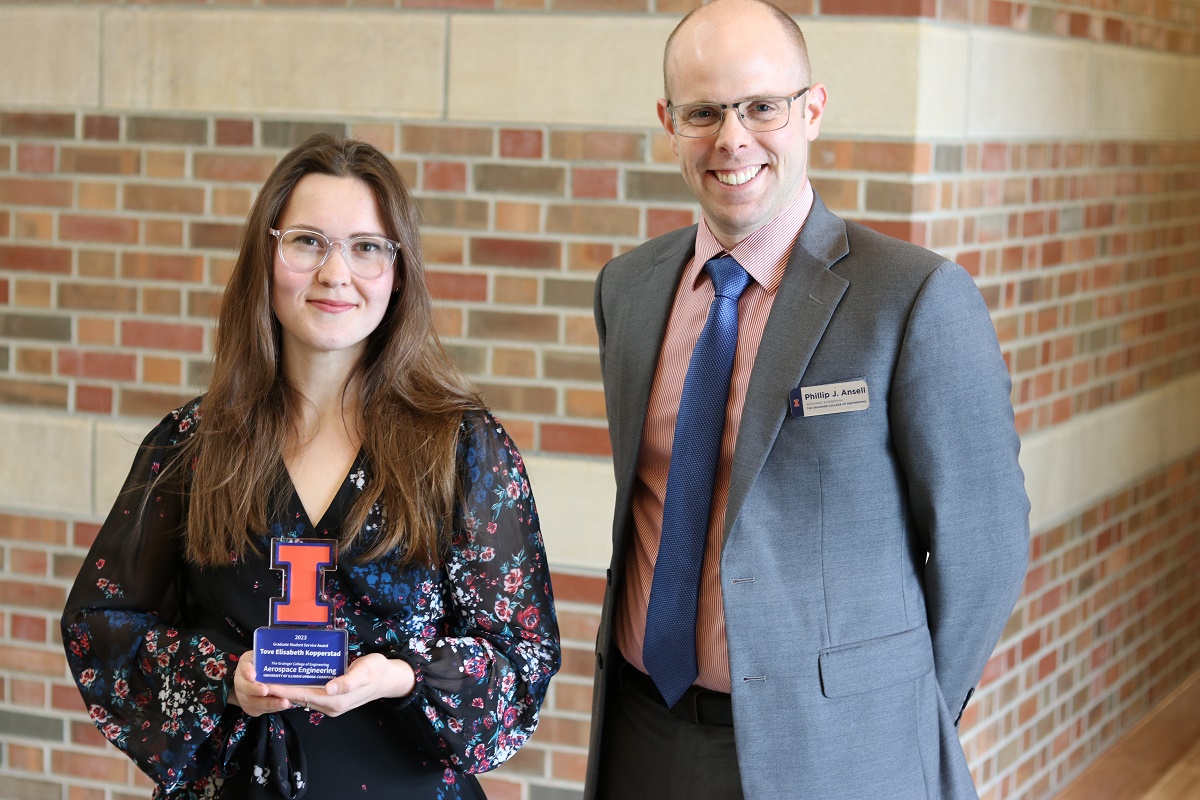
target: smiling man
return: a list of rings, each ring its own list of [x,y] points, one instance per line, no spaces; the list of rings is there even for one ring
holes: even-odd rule
[[[977,797],[955,728],[1018,596],[1027,560],[1028,512],[1009,397],[1010,382],[985,305],[967,272],[938,255],[840,219],[826,209],[807,178],[808,145],[818,137],[828,94],[812,77],[803,35],[790,16],[760,0],[718,0],[687,15],[668,40],[664,59],[665,93],[657,113],[704,215],[701,224],[659,237],[608,263],[597,279],[595,307],[617,485],[613,555],[598,641],[592,736],[586,797],[624,800],[689,798],[952,799]]]

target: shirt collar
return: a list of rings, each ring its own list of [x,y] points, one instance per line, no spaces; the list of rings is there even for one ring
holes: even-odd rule
[[[729,252],[757,283],[773,295],[780,283],[792,249],[814,203],[814,190],[807,179],[802,191],[793,202],[730,251],[726,251],[711,232],[706,220],[702,218],[698,229],[693,263],[698,265],[693,278],[693,289],[703,273],[702,265],[720,253]]]

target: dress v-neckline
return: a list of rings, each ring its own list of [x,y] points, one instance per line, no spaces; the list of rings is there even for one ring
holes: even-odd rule
[[[314,523],[297,489],[291,474],[286,465],[284,465],[284,478],[287,482],[288,506],[292,516],[301,519],[313,533],[324,533],[332,527],[336,527],[348,502],[348,495],[352,488],[358,488],[354,483],[353,477],[356,471],[360,470],[364,456],[361,446],[346,472],[343,476],[336,491],[325,509],[321,512],[319,520]],[[335,519],[330,520],[331,514]]]

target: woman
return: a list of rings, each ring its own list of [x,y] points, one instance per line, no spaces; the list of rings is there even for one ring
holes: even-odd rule
[[[369,144],[316,135],[284,157],[255,200],[221,310],[209,393],[166,416],[143,441],[127,482],[82,567],[63,613],[63,634],[69,663],[96,726],[158,784],[155,797],[180,798],[476,798],[484,796],[472,775],[498,766],[529,739],[560,655],[550,582],[535,509],[521,455],[438,344],[424,280],[416,208],[392,163]],[[337,568],[325,573],[323,599],[348,637],[349,665],[344,674],[315,687],[256,681],[253,633],[269,622],[273,598],[283,595],[280,572],[271,568],[272,540],[323,539],[337,542]]]

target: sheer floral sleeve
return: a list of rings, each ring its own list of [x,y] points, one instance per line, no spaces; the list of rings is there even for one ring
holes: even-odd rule
[[[456,771],[472,773],[490,770],[512,756],[534,731],[550,679],[560,667],[560,647],[550,579],[535,506],[522,458],[500,424],[488,413],[467,417],[462,426],[456,459],[465,495],[456,515],[452,543],[443,567],[446,583],[443,623],[426,631],[435,635],[412,638],[398,655],[412,662],[418,675],[417,688],[403,709],[435,754]]]
[[[166,791],[213,773],[231,736],[242,727],[240,709],[226,705],[236,663],[237,644],[218,633],[178,628],[183,564],[179,535],[187,506],[175,480],[153,489],[152,484],[179,442],[187,438],[200,415],[196,401],[168,415],[143,441],[121,493],[85,559],[65,607],[61,626],[68,662],[92,719],[107,739],[132,758],[141,769]]]

